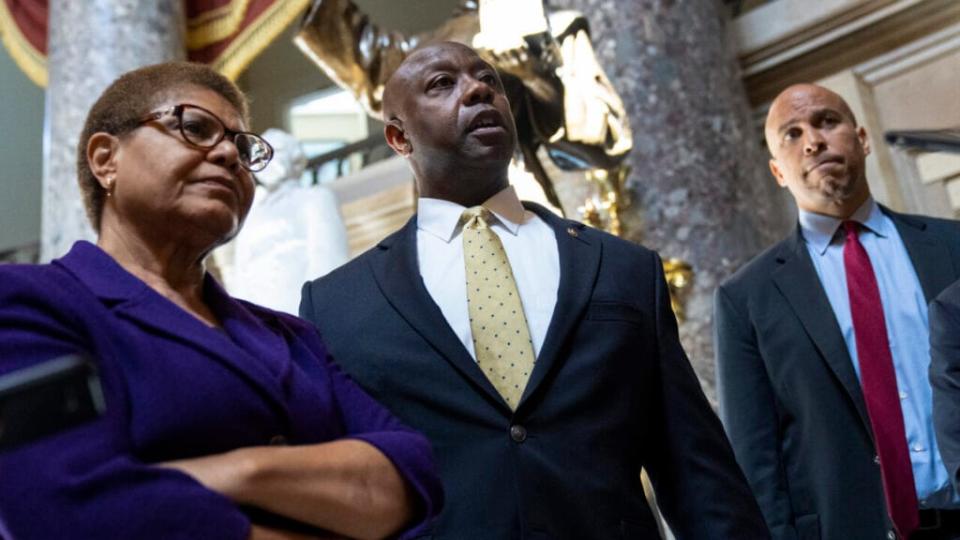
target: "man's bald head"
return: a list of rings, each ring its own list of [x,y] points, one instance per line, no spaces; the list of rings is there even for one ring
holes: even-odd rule
[[[382,100],[382,119],[385,123],[400,118],[403,101],[410,91],[410,79],[422,70],[425,65],[444,52],[453,51],[464,52],[479,57],[472,48],[457,42],[446,41],[428,44],[415,50],[405,58],[401,64],[386,82]]]
[[[507,185],[507,170],[516,146],[516,129],[505,90],[496,69],[483,59],[471,48],[456,42],[440,42],[427,45],[411,53],[397,69],[384,88],[383,101],[384,137],[396,153],[406,158],[412,169],[422,196],[447,200],[468,206],[479,204]]]
[[[765,136],[768,147],[774,154],[775,143],[784,129],[792,121],[797,119],[797,112],[810,102],[817,102],[833,108],[842,114],[856,127],[857,121],[854,114],[844,99],[833,91],[818,85],[810,83],[799,83],[791,86],[782,91],[773,101],[769,109],[765,124]]]
[[[871,149],[866,131],[857,125],[853,112],[841,96],[823,87],[812,84],[798,84],[789,87],[779,94],[770,107],[765,126],[765,136],[772,158],[768,164],[779,185],[790,190],[801,210],[847,219],[869,196],[869,188],[866,178],[865,159]]]

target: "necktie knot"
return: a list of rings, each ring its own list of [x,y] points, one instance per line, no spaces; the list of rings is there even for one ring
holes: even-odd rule
[[[861,225],[859,222],[851,220],[842,221],[842,225],[845,231],[845,234],[848,239],[852,237],[856,238],[861,227]]]
[[[461,218],[464,228],[473,229],[481,229],[488,228],[492,219],[492,215],[489,210],[482,206],[475,206],[466,209],[462,214]]]

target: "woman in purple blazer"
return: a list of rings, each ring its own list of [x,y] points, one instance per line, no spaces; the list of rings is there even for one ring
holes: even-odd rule
[[[136,70],[115,81],[94,104],[85,123],[78,150],[79,181],[89,217],[99,234],[97,245],[78,241],[67,255],[47,265],[0,267],[0,374],[74,352],[94,358],[104,389],[106,412],[102,418],[0,455],[0,537],[12,539],[95,538],[184,538],[195,539],[302,538],[288,524],[322,537],[379,538],[390,536],[410,538],[425,534],[443,499],[427,439],[403,425],[363,392],[330,361],[314,327],[295,318],[231,298],[204,270],[204,256],[236,234],[250,206],[254,189],[252,174],[271,160],[272,148],[257,136],[247,132],[247,100],[233,84],[205,66],[171,62]]]

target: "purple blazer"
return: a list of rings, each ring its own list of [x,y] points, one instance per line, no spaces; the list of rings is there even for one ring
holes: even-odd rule
[[[77,242],[66,256],[47,265],[0,265],[0,374],[72,352],[85,352],[97,360],[108,409],[103,418],[0,456],[0,537],[21,539],[78,538],[199,538],[246,539],[251,521],[234,503],[178,471],[157,467],[151,463],[218,453],[242,447],[275,443],[308,444],[347,438],[363,440],[377,447],[393,462],[419,500],[418,520],[399,537],[411,538],[428,533],[429,524],[442,505],[442,490],[427,439],[405,426],[360,389],[330,361],[315,328],[296,318],[230,298],[212,278],[206,277],[204,296],[223,324],[223,331],[209,328],[120,267],[111,257],[89,242]]]

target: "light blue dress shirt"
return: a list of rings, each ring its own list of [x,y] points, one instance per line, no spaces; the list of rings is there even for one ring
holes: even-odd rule
[[[928,374],[930,361],[927,304],[912,262],[893,221],[883,213],[873,199],[869,198],[850,218],[864,226],[858,237],[870,259],[878,283],[894,366],[916,488],[921,508],[960,508],[960,499],[952,488],[936,443],[932,417],[932,400]],[[858,378],[860,371],[846,281],[843,253],[845,234],[839,219],[801,210],[799,214],[800,225],[809,253],[837,320]]]

